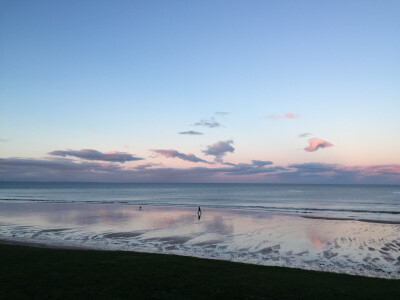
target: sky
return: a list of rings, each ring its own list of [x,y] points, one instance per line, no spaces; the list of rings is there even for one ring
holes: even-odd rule
[[[0,5],[0,181],[86,181],[109,182],[192,182],[400,184],[400,1],[219,1],[63,1],[13,1],[1,0]]]

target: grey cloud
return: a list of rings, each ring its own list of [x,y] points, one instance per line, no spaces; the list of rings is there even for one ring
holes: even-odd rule
[[[218,162],[224,165],[232,166],[236,166],[236,164],[228,162],[224,162],[222,160],[218,161]]]
[[[274,163],[270,161],[254,160],[252,160],[253,165],[255,165],[259,167],[262,167],[266,165],[271,165]]]
[[[176,150],[172,149],[165,150],[161,149],[152,149],[154,150],[149,150],[151,151],[158,154],[168,158],[179,158],[183,160],[192,162],[196,162],[211,163],[197,157],[193,154],[187,154],[181,153]]]
[[[240,163],[235,165],[235,167],[231,168],[221,168],[225,174],[238,175],[249,175],[265,173],[270,173],[286,171],[290,171],[290,169],[283,167],[279,166],[275,167],[270,167],[258,166],[253,164],[241,163]]]
[[[137,157],[125,152],[121,152],[113,151],[108,153],[104,153],[96,150],[90,149],[84,149],[80,150],[58,150],[47,153],[51,155],[64,157],[71,156],[87,160],[105,161],[110,162],[115,162],[124,163],[128,161],[132,161],[143,160],[143,158]]]
[[[109,163],[106,164],[102,163],[91,163],[85,162],[77,163],[71,160],[47,160],[24,158],[0,158],[0,170],[4,171],[9,167],[22,167],[24,168],[29,167],[33,169],[46,169],[68,171],[111,171],[120,170],[121,168],[117,165]]]
[[[203,133],[196,131],[185,131],[183,132],[179,132],[179,134],[184,135],[203,135]]]
[[[304,172],[324,172],[331,171],[336,169],[338,165],[336,164],[332,164],[320,163],[310,162],[312,163],[292,164],[287,166],[290,168],[294,168],[300,170],[301,170]]]
[[[150,164],[141,164],[143,165],[139,165],[134,168],[134,169],[139,170],[147,169],[148,168],[152,167],[152,165]]]
[[[218,111],[214,113],[217,115],[227,115],[231,113],[228,112]]]
[[[212,128],[220,127],[221,125],[220,123],[216,121],[212,118],[210,120],[206,120],[206,119],[201,120],[193,125],[198,126],[203,126],[207,127]]]
[[[225,141],[220,141],[206,147],[208,148],[202,152],[205,153],[203,154],[215,156],[216,161],[221,162],[222,162],[222,157],[226,155],[229,152],[233,153],[235,149],[231,144],[233,144],[233,140],[229,140]]]
[[[303,134],[299,134],[298,137],[306,137],[311,135],[311,133],[301,133]]]
[[[156,166],[161,166],[164,164],[160,163],[159,164],[153,163],[149,163],[145,164],[139,165],[133,168],[136,170],[141,170],[149,168]]]
[[[6,139],[0,139],[0,142],[8,142],[8,140]]]

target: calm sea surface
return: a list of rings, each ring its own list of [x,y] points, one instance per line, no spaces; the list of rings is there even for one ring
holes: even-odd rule
[[[342,218],[356,220],[370,220],[400,222],[400,186],[352,185],[289,185],[267,184],[126,184],[104,183],[9,183],[1,182],[0,187],[0,199],[1,203],[10,202],[31,202],[90,203],[117,203],[125,205],[149,205],[203,207],[242,209],[269,211],[284,214],[323,218]]]

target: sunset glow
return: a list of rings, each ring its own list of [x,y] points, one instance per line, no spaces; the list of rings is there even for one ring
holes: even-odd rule
[[[112,6],[106,1],[92,2],[72,1],[59,5],[54,1],[24,2],[7,1],[1,4],[0,101],[0,181],[86,181],[109,182],[207,182],[400,184],[400,118],[400,65],[399,2],[332,1],[317,4],[311,1],[252,1],[251,5],[242,1],[202,1],[194,5],[179,1],[156,2],[134,1],[119,1]]]

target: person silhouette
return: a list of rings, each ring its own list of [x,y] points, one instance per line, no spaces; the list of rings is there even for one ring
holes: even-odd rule
[[[198,214],[201,214],[202,212],[200,207],[198,207]]]

